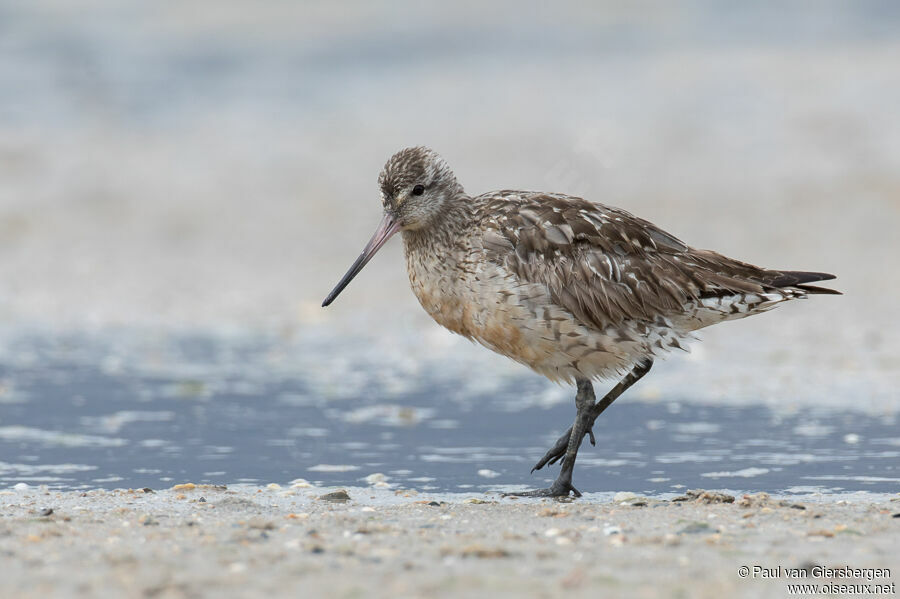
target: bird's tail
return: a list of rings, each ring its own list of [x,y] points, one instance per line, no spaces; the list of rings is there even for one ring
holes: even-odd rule
[[[829,273],[798,271],[767,271],[768,276],[764,278],[764,284],[778,288],[784,288],[789,287],[799,289],[810,294],[824,294],[843,295],[840,291],[828,288],[810,285],[808,283],[824,281],[835,279],[835,275]]]

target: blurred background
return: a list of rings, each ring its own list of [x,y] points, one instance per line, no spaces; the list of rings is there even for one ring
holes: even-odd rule
[[[512,187],[565,192],[622,207],[667,229],[689,243],[769,267],[831,271],[844,295],[793,303],[767,315],[706,330],[690,355],[675,355],[633,390],[634,401],[723,406],[760,406],[779,412],[815,409],[860,412],[893,424],[900,385],[900,280],[894,263],[900,254],[900,5],[893,1],[745,2],[380,3],[181,1],[0,1],[0,440],[7,444],[6,480],[41,479],[26,463],[43,463],[63,432],[75,447],[150,424],[200,431],[211,426],[203,405],[232,425],[216,400],[278,416],[280,406],[317,406],[305,417],[323,420],[303,433],[274,433],[273,447],[288,448],[298,460],[315,460],[352,409],[372,408],[352,422],[378,423],[377,437],[394,425],[436,420],[440,430],[458,428],[460,420],[435,416],[435,390],[448,386],[462,406],[558,410],[534,427],[540,438],[520,439],[537,454],[570,421],[571,393],[442,330],[427,319],[409,289],[399,241],[389,244],[328,310],[320,302],[360,251],[380,218],[376,174],[390,155],[404,146],[430,145],[447,159],[470,194]],[[826,446],[860,432],[832,423],[806,433]],[[125,447],[170,447],[176,443],[134,434],[117,436]],[[200,441],[212,456],[229,443]],[[894,437],[869,450],[900,445]],[[114,406],[108,389],[123,387]]]

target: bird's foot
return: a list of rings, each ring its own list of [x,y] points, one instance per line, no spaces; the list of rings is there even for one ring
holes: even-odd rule
[[[572,428],[571,428],[560,437],[551,449],[547,451],[543,457],[536,463],[531,472],[538,470],[549,464],[552,465],[564,457],[567,450]],[[591,425],[586,428],[585,434],[589,436],[589,439],[592,446],[596,445],[595,437]]]
[[[557,479],[549,488],[528,491],[503,493],[503,496],[528,497],[550,497],[555,498],[564,497],[568,497],[571,492],[574,497],[580,497],[583,495],[569,482],[562,482]]]

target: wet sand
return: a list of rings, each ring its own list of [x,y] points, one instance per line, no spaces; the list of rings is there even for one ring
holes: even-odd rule
[[[777,498],[761,494],[734,497],[714,492],[648,499],[628,493],[593,495],[571,502],[503,498],[497,494],[437,495],[381,488],[348,488],[348,502],[338,490],[298,483],[292,486],[225,487],[182,485],[167,489],[60,492],[31,488],[0,492],[0,547],[4,574],[0,579],[0,596],[9,597],[282,597],[485,597],[627,596],[632,597],[787,597],[789,583],[896,585],[900,496],[861,494]],[[890,573],[874,571],[858,573],[863,579],[821,576],[820,568],[890,568]],[[806,579],[791,578],[787,568],[806,569]]]

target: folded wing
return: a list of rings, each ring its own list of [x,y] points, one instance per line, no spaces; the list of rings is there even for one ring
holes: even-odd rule
[[[553,300],[584,323],[601,329],[630,320],[654,322],[661,316],[681,313],[688,304],[707,298],[747,294],[762,294],[785,287],[808,293],[839,293],[805,284],[835,278],[831,274],[768,270],[706,250],[696,250],[651,223],[622,210],[563,195],[514,192],[502,192],[489,198],[486,212],[490,215],[483,241],[488,257],[525,281],[545,285]]]

